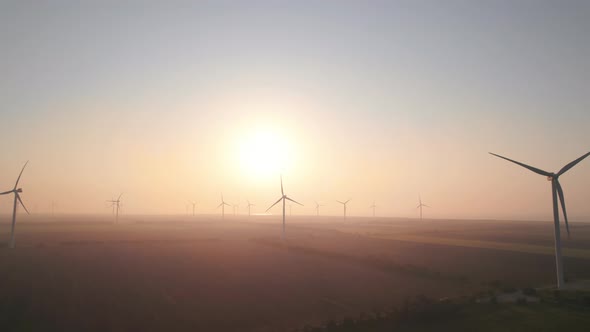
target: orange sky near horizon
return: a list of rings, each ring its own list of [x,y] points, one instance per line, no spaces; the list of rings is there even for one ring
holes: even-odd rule
[[[586,33],[590,28],[590,6],[579,4],[558,5],[542,2],[524,2],[518,5],[449,3],[361,2],[344,4],[303,2],[280,6],[262,0],[251,7],[241,4],[195,4],[188,8],[174,1],[151,5],[136,3],[121,5],[14,3],[0,5],[0,39],[9,47],[0,68],[6,74],[0,83],[0,125],[1,139],[0,188],[9,190],[25,160],[31,160],[22,180],[24,202],[34,212],[48,212],[54,200],[60,213],[112,213],[105,201],[122,193],[126,214],[184,214],[188,200],[198,201],[197,213],[216,214],[220,194],[246,212],[246,199],[256,204],[255,212],[262,212],[280,196],[279,175],[283,174],[286,193],[306,206],[293,208],[293,214],[315,214],[315,201],[322,202],[324,214],[341,215],[342,209],[336,200],[351,199],[348,215],[370,216],[372,202],[376,200],[378,216],[417,217],[418,195],[432,208],[425,211],[425,217],[489,219],[552,219],[550,183],[540,176],[488,154],[494,152],[551,172],[590,150],[590,44]],[[571,221],[590,221],[590,158],[561,177]],[[11,198],[0,196],[0,214],[10,213]]]

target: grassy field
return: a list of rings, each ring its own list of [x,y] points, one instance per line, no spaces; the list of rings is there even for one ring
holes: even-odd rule
[[[25,219],[18,225],[17,249],[0,248],[0,325],[3,331],[95,331],[164,330],[187,331],[288,331],[308,325],[318,326],[329,320],[357,317],[360,313],[380,312],[403,304],[406,299],[421,295],[434,299],[464,296],[487,289],[490,283],[499,280],[506,284],[523,287],[554,284],[554,258],[547,253],[500,249],[481,245],[488,243],[518,244],[524,248],[542,246],[545,237],[552,239],[551,229],[542,223],[497,223],[498,234],[493,234],[493,222],[464,221],[465,234],[456,233],[462,221],[412,223],[407,220],[350,218],[345,225],[337,218],[294,217],[288,220],[287,241],[280,241],[280,226],[278,217],[229,218],[222,222],[218,217],[188,218],[128,216],[117,225],[102,217],[71,217],[55,220]],[[571,279],[590,279],[590,266],[586,257],[569,256],[565,259],[567,275]],[[8,223],[0,219],[0,244],[8,239]],[[512,242],[497,241],[498,236],[512,228]],[[522,236],[525,226],[531,227],[530,243]],[[578,231],[575,239],[590,238],[590,232]],[[585,251],[585,247],[567,243],[569,249]]]

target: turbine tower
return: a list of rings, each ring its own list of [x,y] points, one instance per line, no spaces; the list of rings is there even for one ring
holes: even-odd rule
[[[115,216],[115,223],[119,222],[118,221],[119,213],[121,204],[120,203],[121,196],[124,194],[122,192],[116,200],[113,199],[107,202],[111,203],[111,205],[113,208],[113,212]]]
[[[350,199],[344,202],[340,201],[336,201],[339,203],[343,205],[344,219],[346,219],[347,204],[350,200]]]
[[[566,165],[557,173],[551,173],[510,159],[490,152],[490,154],[516,164],[540,175],[546,176],[548,181],[551,181],[552,189],[553,212],[554,222],[555,255],[556,257],[557,283],[558,290],[559,289],[565,286],[564,271],[561,249],[559,213],[558,199],[561,203],[562,211],[563,212],[568,238],[570,233],[564,197],[563,190],[559,182],[559,177],[584,159],[590,155],[590,152],[571,162]]]
[[[416,207],[420,209],[420,219],[422,222],[423,213],[423,209],[421,208],[426,207],[431,207],[427,205],[422,203],[421,198],[421,196],[419,196],[419,205]]]
[[[11,229],[11,234],[9,246],[11,249],[15,248],[15,228],[17,208],[19,203],[28,214],[30,213],[26,208],[20,197],[20,193],[22,193],[22,188],[17,188],[21,177],[24,170],[28,163],[27,161],[21,170],[17,179],[14,187],[12,190],[0,193],[0,195],[4,195],[13,193],[14,195],[13,211]]]
[[[325,205],[321,205],[316,201],[315,200],[316,206],[316,216],[319,216],[319,208]]]
[[[220,206],[222,209],[222,219],[224,219],[224,214],[225,216],[224,209],[225,211],[225,206],[230,206],[229,204],[224,201],[223,194],[221,194],[221,201],[220,205],[217,206],[217,210]]]
[[[191,203],[192,207],[192,215],[194,218],[195,214],[195,208],[197,203],[194,201],[188,201],[190,205]]]
[[[249,218],[251,215],[251,207],[254,206],[255,206],[255,204],[251,204],[249,200],[247,200],[248,214]]]
[[[373,212],[373,217],[375,217],[376,213],[375,214],[376,208],[375,200],[372,205],[368,207],[371,208],[372,208]]]
[[[282,232],[281,239],[284,240],[285,238],[285,208],[286,200],[288,200],[302,206],[304,205],[288,197],[284,192],[282,180],[282,174],[280,179],[281,183],[281,198],[280,198],[265,211],[267,212],[273,207],[277,204],[282,201],[282,211],[283,215],[282,222],[283,220],[282,227]]]

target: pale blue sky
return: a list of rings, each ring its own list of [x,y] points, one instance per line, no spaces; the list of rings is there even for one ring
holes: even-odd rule
[[[549,190],[541,180],[486,156],[488,149],[551,170],[588,151],[590,139],[590,1],[94,1],[0,1],[0,128],[3,133],[0,185],[8,182],[22,161],[31,158],[30,199],[45,207],[48,195],[62,186],[88,202],[122,191],[141,192],[130,205],[131,211],[176,212],[174,190],[184,196],[198,196],[205,201],[222,189],[242,200],[253,190],[263,202],[269,187],[255,188],[220,174],[220,163],[231,163],[236,133],[264,124],[279,132],[288,131],[288,141],[302,140],[298,147],[301,166],[291,174],[305,199],[334,200],[340,195],[356,197],[359,215],[370,213],[364,206],[375,198],[389,215],[414,215],[412,207],[419,191],[438,209],[432,213],[440,217],[548,217]],[[590,208],[582,199],[590,194],[590,166],[582,164],[570,180],[563,179],[573,215],[590,216]],[[166,193],[148,186],[151,177],[167,183],[175,179],[161,174],[161,165],[134,179],[136,168],[147,162],[169,158],[177,163],[165,172],[185,178],[194,172],[202,174],[166,188]],[[103,205],[79,202],[80,211],[101,211]],[[311,192],[317,181],[324,181],[320,194]],[[383,175],[381,183],[367,173]],[[166,203],[154,204],[158,195]]]

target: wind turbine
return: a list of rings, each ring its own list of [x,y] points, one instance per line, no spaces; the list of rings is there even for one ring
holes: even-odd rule
[[[195,214],[195,208],[197,203],[194,201],[188,201],[188,203],[192,205],[192,215],[194,218]]]
[[[336,201],[339,203],[343,205],[344,217],[345,220],[346,218],[347,204],[350,200],[350,199],[344,202],[340,201]]]
[[[251,215],[251,206],[255,206],[255,204],[251,204],[249,200],[247,200],[248,214],[249,218]]]
[[[316,205],[316,216],[319,216],[319,209],[321,206],[325,206],[324,205],[320,205],[317,201],[315,201]]]
[[[111,204],[113,208],[113,212],[115,215],[115,223],[119,222],[118,221],[119,214],[120,208],[120,199],[123,194],[122,192],[116,200],[113,199],[107,202],[111,203]]]
[[[221,194],[221,201],[220,205],[217,206],[217,210],[220,206],[222,209],[222,219],[224,219],[224,210],[225,206],[230,206],[229,204],[225,202],[223,198],[223,194]]]
[[[286,200],[288,200],[302,206],[304,205],[288,197],[284,192],[282,180],[282,174],[280,180],[281,182],[281,198],[280,198],[265,211],[267,212],[273,207],[277,204],[282,201],[283,220],[282,227],[282,232],[281,239],[284,240],[285,238],[285,206]]]
[[[24,170],[28,163],[27,161],[21,170],[17,179],[14,187],[12,190],[0,193],[0,195],[4,195],[14,193],[14,200],[12,220],[11,229],[11,234],[9,246],[11,249],[15,248],[15,228],[17,208],[17,204],[20,203],[24,210],[29,214],[29,212],[26,208],[20,197],[20,193],[22,193],[22,188],[17,188],[21,177]]]
[[[421,196],[419,196],[419,205],[416,207],[420,209],[420,219],[422,222],[423,211],[422,207],[431,207],[427,205],[422,203],[421,198]]]
[[[375,213],[376,207],[375,200],[372,205],[368,207],[371,208],[373,209],[373,217],[375,217]]]
[[[561,203],[562,210],[564,217],[568,238],[570,233],[564,197],[563,190],[559,182],[559,177],[584,159],[590,155],[590,152],[571,162],[566,165],[557,173],[551,173],[510,159],[490,152],[490,154],[516,164],[540,175],[546,176],[548,181],[551,181],[552,187],[553,212],[554,222],[555,254],[556,258],[557,284],[558,289],[565,286],[564,271],[562,259],[560,232],[559,213],[558,198]]]

